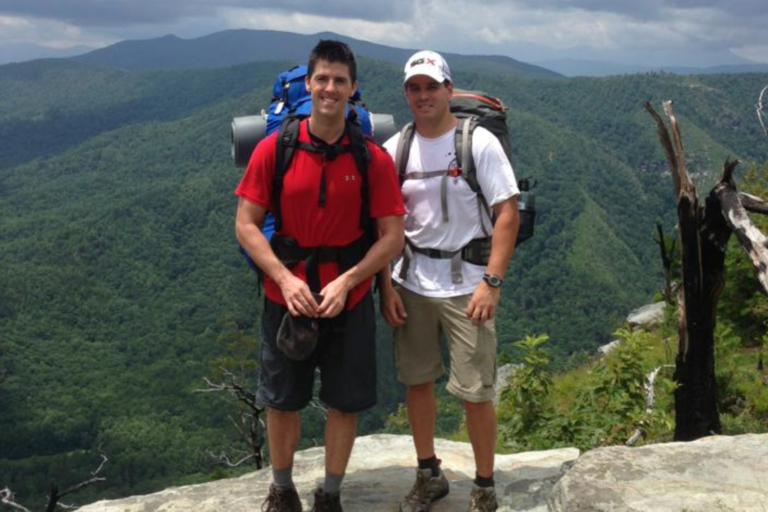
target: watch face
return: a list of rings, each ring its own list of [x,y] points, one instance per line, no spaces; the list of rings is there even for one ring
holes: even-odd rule
[[[484,276],[485,281],[492,287],[496,288],[500,287],[502,283],[502,279],[497,276],[493,275],[488,275]]]

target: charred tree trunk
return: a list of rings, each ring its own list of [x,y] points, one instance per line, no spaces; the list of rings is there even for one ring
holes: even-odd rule
[[[726,161],[722,178],[707,197],[704,208],[699,207],[695,188],[687,173],[681,136],[670,101],[664,103],[664,111],[670,121],[672,137],[656,111],[646,102],[646,108],[656,121],[661,142],[667,156],[677,200],[679,237],[681,242],[681,260],[682,288],[679,293],[680,317],[679,346],[674,377],[678,387],[675,392],[676,425],[675,440],[686,441],[721,432],[716,396],[714,345],[714,334],[717,302],[724,286],[724,270],[725,252],[731,233],[735,233],[739,242],[747,252],[758,274],[758,278],[764,290],[768,291],[768,238],[751,223],[746,211],[768,215],[768,204],[760,198],[737,192],[732,174],[739,161]]]
[[[679,226],[682,254],[683,308],[684,314],[680,320],[680,342],[674,378],[678,385],[675,395],[676,426],[674,440],[679,441],[693,440],[722,431],[717,406],[717,394],[715,378],[714,335],[717,302],[723,287],[725,244],[721,245],[713,240],[724,239],[726,243],[730,233],[722,219],[717,198],[710,194],[702,217],[694,191],[693,196],[682,195],[678,204]],[[719,228],[710,232],[710,228]]]
[[[675,379],[680,385],[675,392],[676,425],[675,440],[684,441],[697,439],[704,436],[722,432],[717,405],[717,392],[715,378],[714,337],[717,303],[724,286],[724,274],[725,252],[732,231],[723,217],[720,199],[713,189],[707,198],[697,226],[699,241],[700,267],[694,266],[692,261],[683,259],[684,274],[699,273],[701,286],[694,293],[686,294],[686,304],[695,305],[686,309],[685,322],[687,326],[688,343],[678,353],[676,362]]]
[[[657,223],[658,239],[656,240],[660,248],[663,270],[663,293],[665,304],[671,306],[674,302],[673,269],[673,263],[672,258],[674,254],[676,239],[672,239],[670,247],[667,247],[667,245],[662,226],[660,223]]]
[[[682,285],[679,302],[681,310],[679,330],[679,347],[674,378],[679,387],[675,390],[675,407],[676,417],[675,440],[686,441],[721,432],[721,428],[717,406],[714,367],[714,342],[715,308],[723,283],[724,247],[710,239],[718,225],[717,219],[706,219],[706,212],[711,212],[717,205],[708,199],[704,211],[700,208],[695,188],[686,170],[682,140],[670,102],[665,102],[664,109],[672,126],[672,138],[660,117],[648,103],[646,107],[657,122],[659,134],[666,153],[672,175],[678,213],[678,233],[681,246],[681,275]],[[715,234],[714,239],[719,241],[721,234]]]

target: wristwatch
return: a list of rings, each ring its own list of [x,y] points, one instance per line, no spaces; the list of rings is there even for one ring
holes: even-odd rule
[[[493,288],[498,288],[502,286],[503,280],[500,276],[492,274],[484,274],[483,279],[489,286]]]

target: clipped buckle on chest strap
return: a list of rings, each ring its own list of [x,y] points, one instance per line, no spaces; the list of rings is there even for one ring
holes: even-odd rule
[[[428,248],[420,248],[407,241],[403,253],[403,259],[399,275],[400,279],[406,280],[414,253],[418,253],[434,259],[451,259],[451,275],[453,284],[459,284],[463,283],[462,260],[476,265],[484,266],[488,264],[491,250],[491,237],[484,238],[474,239],[461,249],[456,251],[446,251],[438,249]]]

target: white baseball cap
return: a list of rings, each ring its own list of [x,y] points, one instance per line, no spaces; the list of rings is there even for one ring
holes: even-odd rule
[[[452,83],[450,69],[444,58],[438,53],[431,51],[420,51],[411,56],[407,62],[404,69],[405,73],[404,83],[408,81],[411,77],[419,75],[426,75],[441,83],[447,80]]]

